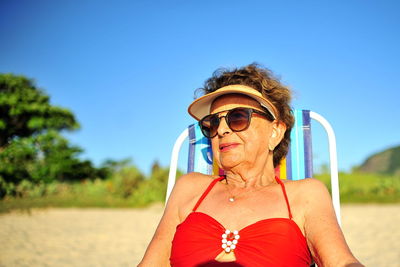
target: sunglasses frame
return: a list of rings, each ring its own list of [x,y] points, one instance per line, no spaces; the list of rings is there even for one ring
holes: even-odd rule
[[[263,112],[259,110],[251,108],[242,107],[239,107],[219,112],[218,113],[210,114],[204,117],[199,121],[199,125],[202,133],[206,138],[210,139],[215,137],[218,133],[218,131],[215,131],[215,134],[211,136],[210,128],[203,125],[204,120],[213,116],[217,118],[218,119],[218,123],[217,130],[223,117],[225,120],[229,128],[234,132],[240,132],[246,130],[250,126],[251,120],[253,113],[255,113],[261,115],[270,121],[274,121],[275,120],[273,116],[270,112]],[[229,114],[233,114],[231,113],[238,110],[245,110],[248,115],[248,121],[246,127],[240,130],[235,130],[231,128],[229,117]],[[219,114],[224,112],[227,112],[227,114],[223,116],[218,116]]]

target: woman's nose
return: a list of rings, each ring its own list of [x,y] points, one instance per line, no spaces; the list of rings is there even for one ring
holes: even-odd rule
[[[220,119],[220,122],[218,127],[217,132],[219,136],[222,136],[231,132],[231,130],[228,125],[227,123],[226,116],[222,116],[218,119]]]

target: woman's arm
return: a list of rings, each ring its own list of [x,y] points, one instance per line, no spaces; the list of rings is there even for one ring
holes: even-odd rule
[[[187,174],[178,179],[171,193],[162,217],[153,237],[148,247],[142,260],[138,266],[143,267],[157,267],[170,266],[169,260],[171,249],[171,243],[175,233],[176,227],[180,222],[179,212],[182,205],[188,200],[193,187],[190,185],[195,178],[193,174]]]
[[[144,256],[142,260],[138,266],[144,266],[142,267],[153,266],[169,266],[169,259],[171,248],[171,243],[176,225],[180,222],[176,220],[178,219],[177,212],[174,207],[168,204],[152,239],[147,248]]]
[[[305,187],[302,195],[305,201],[304,205],[305,211],[304,216],[304,225],[305,235],[311,252],[315,262],[321,267],[324,266],[350,266],[354,267],[359,266],[363,266],[352,254],[346,242],[343,234],[337,221],[330,195],[323,183],[315,179],[306,179],[304,183]]]

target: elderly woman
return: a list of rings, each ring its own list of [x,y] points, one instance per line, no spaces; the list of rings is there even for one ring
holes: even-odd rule
[[[188,173],[178,180],[169,199],[163,216],[142,261],[138,266],[310,266],[314,260],[319,266],[362,266],[350,252],[335,216],[329,193],[321,182],[312,178],[296,181],[282,181],[276,177],[274,169],[287,152],[290,139],[290,131],[294,121],[290,107],[291,91],[281,84],[269,71],[253,64],[240,69],[220,70],[207,80],[204,87],[205,95],[195,100],[189,107],[189,112],[200,124],[203,134],[211,140],[213,154],[219,166],[227,173],[221,177],[205,175],[200,173]]]

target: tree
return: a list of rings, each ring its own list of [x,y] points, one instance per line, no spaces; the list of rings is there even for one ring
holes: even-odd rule
[[[76,146],[71,145],[59,132],[63,130],[76,130],[79,126],[72,112],[67,109],[51,105],[49,96],[35,86],[32,80],[11,74],[0,74],[0,197],[12,192],[11,188],[25,180],[35,183],[42,182],[79,180],[98,177],[104,178],[105,173],[97,170],[89,160],[82,161],[79,157],[83,150]]]
[[[60,181],[71,181],[89,178],[93,179],[97,177],[97,170],[93,167],[91,162],[87,160],[83,161],[78,156],[84,151],[80,148],[69,144],[68,140],[63,137],[57,132],[53,130],[50,130],[33,138],[33,144],[35,148],[35,163],[34,167],[30,169],[30,175],[34,181],[39,181],[50,182],[55,180]]]
[[[33,81],[23,76],[19,76],[11,74],[0,74],[0,151],[15,138],[28,137],[42,132],[46,130],[72,130],[80,128],[72,112],[67,109],[56,106],[50,105],[48,96],[41,90],[36,87]]]
[[[97,172],[90,161],[83,161],[78,158],[82,151],[82,149],[78,147],[70,145],[66,139],[53,130],[38,135],[22,138],[16,138],[9,143],[0,154],[0,175],[6,183],[18,184],[23,180],[28,180],[34,182],[51,182],[55,180],[62,181],[81,180],[87,178],[96,178]]]
[[[161,169],[160,162],[159,164],[158,160],[155,160],[152,165],[151,170],[151,172],[152,174],[160,170]]]

